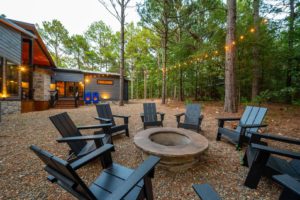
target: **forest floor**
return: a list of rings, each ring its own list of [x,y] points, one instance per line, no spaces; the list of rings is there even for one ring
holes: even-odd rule
[[[47,181],[42,162],[27,148],[32,144],[36,145],[62,158],[66,158],[69,147],[65,144],[58,144],[55,139],[59,138],[59,133],[47,117],[63,112],[68,112],[77,125],[89,125],[98,123],[91,117],[96,116],[95,106],[83,106],[77,109],[53,109],[45,111],[8,115],[3,117],[0,127],[0,199],[73,199],[71,195],[58,186]],[[248,189],[243,184],[249,169],[240,164],[245,148],[241,151],[236,151],[234,146],[224,141],[215,141],[217,126],[216,116],[240,116],[243,111],[243,106],[240,106],[239,113],[232,115],[223,112],[222,103],[218,102],[202,102],[202,112],[204,116],[201,133],[209,140],[209,148],[203,155],[197,166],[185,172],[179,173],[169,172],[157,167],[153,181],[154,198],[170,200],[174,199],[198,199],[192,188],[192,184],[199,183],[210,183],[220,195],[224,199],[277,199],[282,189],[271,180],[263,178],[260,182],[256,190]],[[116,150],[113,154],[114,161],[128,167],[135,168],[142,162],[141,153],[135,146],[133,142],[134,135],[143,128],[139,115],[142,110],[142,101],[132,101],[123,107],[112,104],[113,113],[131,115],[129,122],[130,137],[120,136],[114,140]],[[269,108],[265,122],[269,125],[266,131],[277,134],[300,138],[300,107],[281,105],[268,104],[264,106]],[[184,111],[184,104],[172,102],[166,105],[161,105],[159,101],[155,101],[157,105],[157,110],[166,113],[164,125],[170,127],[176,127],[176,121],[174,115]],[[77,171],[88,184],[99,175],[101,167],[98,162],[93,162]],[[300,151],[298,147],[287,146],[287,148]],[[92,133],[85,130],[86,134]]]

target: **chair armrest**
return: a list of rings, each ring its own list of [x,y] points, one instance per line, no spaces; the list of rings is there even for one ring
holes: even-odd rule
[[[166,113],[158,112],[155,114],[159,114],[161,118],[162,123],[163,122],[165,114]]]
[[[277,175],[273,176],[273,179],[280,184],[286,188],[287,188],[295,193],[300,196],[300,182],[297,181],[297,180],[290,176],[286,174],[282,174],[284,175]]]
[[[154,170],[155,165],[159,162],[160,158],[155,156],[149,156],[147,160],[146,160],[130,175],[126,181],[125,180],[119,188],[114,191],[108,199],[110,200],[123,199],[139,182],[146,176]]]
[[[105,153],[114,149],[114,146],[110,144],[105,144],[105,145],[86,155],[75,161],[70,164],[73,169],[76,170],[80,168],[90,162],[98,158]]]
[[[223,121],[239,121],[240,119],[240,117],[220,117],[215,119],[218,119],[216,120]]]
[[[300,159],[300,153],[297,153],[285,150],[277,149],[276,149],[272,147],[267,146],[259,144],[252,143],[251,146],[251,148],[257,149],[261,151],[264,151],[269,153],[278,155],[287,157],[295,159]]]
[[[159,112],[156,113],[160,115],[165,115],[165,113]]]
[[[112,125],[112,123],[108,123],[106,124],[102,124],[94,125],[80,126],[77,127],[78,130],[89,129],[94,129],[105,128],[113,126]]]
[[[292,144],[300,145],[300,141],[299,139],[295,139],[282,136],[271,134],[267,133],[261,134],[254,132],[249,132],[252,133],[252,137],[256,137],[255,138],[259,139],[263,138],[277,141],[284,142]]]
[[[132,116],[117,115],[113,115],[113,117],[122,118],[128,118]]]
[[[111,122],[113,120],[106,118],[98,117],[94,117],[94,119],[107,122]]]
[[[200,200],[221,200],[221,199],[217,192],[208,184],[193,184],[192,186],[197,195],[202,199]]]
[[[241,126],[243,128],[255,128],[266,127],[269,125],[265,124],[239,124],[239,126]]]
[[[86,141],[84,140],[96,140],[103,139],[105,136],[105,134],[99,134],[95,135],[86,135],[80,136],[68,137],[60,138],[56,140],[58,143],[69,142]]]
[[[180,113],[175,115],[176,117],[180,117],[184,115],[186,113]]]

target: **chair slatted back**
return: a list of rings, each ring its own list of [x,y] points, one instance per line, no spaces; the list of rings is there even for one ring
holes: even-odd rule
[[[157,120],[156,104],[154,103],[145,103],[143,104],[144,114],[144,122],[156,122]]]
[[[60,133],[62,137],[67,137],[82,136],[82,135],[77,128],[74,123],[66,112],[65,112],[63,113],[62,113],[49,117],[52,122],[57,129]],[[78,141],[74,142],[68,142],[68,144],[73,152],[77,154],[78,154],[87,143],[86,141]]]
[[[267,111],[267,108],[262,107],[246,106],[245,110],[241,118],[240,123],[241,124],[245,124],[249,125],[256,124],[260,124],[262,123]],[[251,135],[252,134],[248,132],[258,132],[256,131],[260,128],[248,128],[246,131],[246,136],[250,137]],[[236,129],[237,132],[240,132],[241,128],[239,125]]]
[[[199,104],[189,104],[187,105],[186,106],[186,110],[184,122],[186,124],[198,125],[199,121],[200,114],[201,110],[201,108]]]
[[[111,109],[110,104],[106,103],[102,104],[100,104],[96,105],[96,109],[99,117],[104,118],[111,119],[112,126],[115,126],[115,122],[113,117]],[[104,121],[103,123],[105,123]]]
[[[86,185],[78,175],[69,164],[69,163],[53,155],[48,152],[41,149],[35,146],[31,146],[30,149],[46,164],[45,171],[46,171],[51,175],[56,178],[56,182],[65,189],[69,192],[73,194],[75,196],[81,199],[96,199],[95,197]]]

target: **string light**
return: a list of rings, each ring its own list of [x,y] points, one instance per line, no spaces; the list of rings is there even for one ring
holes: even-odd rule
[[[242,34],[240,37],[240,40],[243,40],[244,38],[244,36]]]
[[[252,33],[256,32],[255,31],[255,28],[251,28],[250,31]]]

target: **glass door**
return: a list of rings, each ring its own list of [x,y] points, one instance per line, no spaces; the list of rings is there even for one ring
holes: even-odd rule
[[[65,97],[65,82],[56,82],[56,88],[58,92],[58,96],[61,97]]]

